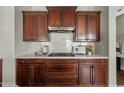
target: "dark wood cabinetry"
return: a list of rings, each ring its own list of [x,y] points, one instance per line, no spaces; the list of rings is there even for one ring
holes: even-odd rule
[[[16,69],[17,73],[16,80],[17,78],[17,85],[22,86],[83,86],[87,87],[92,86],[107,86],[108,82],[108,69],[107,65],[108,63],[106,59],[17,59],[17,65]]]
[[[46,79],[45,66],[45,62],[44,64],[42,60],[25,59],[25,60],[23,59],[21,60],[17,60],[17,66],[16,64],[17,68],[16,66],[17,73],[16,71],[17,75],[16,79],[17,81],[17,85],[22,86],[41,86],[46,84]]]
[[[0,88],[2,85],[2,60],[0,58]]]
[[[80,74],[79,79],[80,85],[85,86],[107,86],[107,78],[108,76],[107,73],[108,75],[107,70],[108,72],[107,67],[108,69],[107,64],[107,60],[101,59],[100,60],[94,59],[93,60],[89,59],[90,60],[80,60],[79,71],[79,76]]]
[[[17,78],[16,76],[17,81],[17,85],[22,86],[43,86],[48,85],[46,86],[55,85],[77,85],[78,81],[78,60],[67,60],[61,59],[63,60],[50,59],[52,60],[46,59],[37,60],[35,59],[18,59],[17,62],[17,70],[16,74],[17,72]]]
[[[47,7],[48,11],[48,26],[51,27],[61,26],[68,27],[74,27],[75,25],[75,13],[76,7]]]
[[[76,27],[75,40],[78,41],[100,41],[100,12],[99,11],[97,12],[77,12],[76,15]]]
[[[47,23],[47,13],[46,12],[42,12],[38,11],[40,12],[36,11],[23,11],[23,40],[26,41],[47,41],[48,39]]]
[[[64,59],[56,60],[58,59],[54,60],[56,59],[52,60],[48,60],[47,65],[48,83],[47,81],[48,85],[77,85],[78,83],[78,60]]]

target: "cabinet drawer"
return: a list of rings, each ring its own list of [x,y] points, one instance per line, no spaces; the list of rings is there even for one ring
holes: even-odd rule
[[[73,84],[77,84],[77,79],[75,78],[48,78],[48,84],[54,84],[52,85],[59,84],[60,85],[65,84],[69,85]]]
[[[76,67],[72,66],[64,65],[52,65],[47,67],[49,68],[47,69],[49,73],[50,72],[76,72]]]
[[[108,60],[104,59],[88,59],[84,60],[80,60],[80,65],[87,64],[92,64],[93,66],[93,64],[97,65],[101,64],[99,65],[103,64],[107,64]]]
[[[56,78],[54,77],[59,78],[59,77],[62,78],[76,78],[77,77],[77,73],[72,73],[60,72],[56,72],[50,73],[52,72],[48,73],[47,74],[47,75],[50,79],[50,77],[54,78],[52,77]]]
[[[17,59],[18,64],[33,64],[42,63],[46,62],[46,60],[38,59]]]
[[[61,78],[76,78],[77,77],[77,73],[73,73],[63,72],[65,73],[61,72],[63,73],[58,73],[58,76]]]
[[[63,64],[76,65],[78,62],[78,60],[72,59],[49,59],[51,60],[47,60],[47,62],[49,65],[52,64]]]

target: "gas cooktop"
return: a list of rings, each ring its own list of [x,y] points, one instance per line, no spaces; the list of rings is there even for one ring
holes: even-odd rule
[[[69,57],[76,56],[72,53],[51,53],[47,56],[53,57],[51,56],[60,56]]]

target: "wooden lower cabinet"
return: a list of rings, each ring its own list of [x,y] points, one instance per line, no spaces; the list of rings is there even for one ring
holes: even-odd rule
[[[73,58],[73,60],[69,59],[70,60],[64,59],[58,59],[54,60],[48,60],[47,63],[47,71],[46,71],[48,75],[48,80],[47,84],[50,85],[77,85],[78,83],[78,60],[74,60]]]
[[[17,70],[16,75],[17,73],[16,79],[17,85],[22,86],[41,86],[46,84],[46,80],[45,67],[45,63],[42,62],[42,60],[35,60],[29,59],[31,60],[25,59],[23,60],[17,60],[17,63],[16,72]]]
[[[96,86],[107,86],[108,75],[107,75],[108,70],[107,63],[108,63],[106,59],[17,59],[17,65],[16,70],[17,75],[16,77],[17,81],[17,85],[22,86],[79,86],[83,87]]]
[[[108,72],[107,67],[108,69],[107,64],[107,60],[101,59],[100,60],[94,59],[91,60],[91,59],[87,60],[80,60],[79,67],[79,82],[81,86],[107,86],[107,82]]]
[[[29,86],[31,82],[30,77],[31,79],[31,73],[30,75],[31,71],[30,66],[28,65],[23,65],[25,66],[21,65],[19,67],[18,65],[17,72],[18,70],[17,77],[17,84],[21,86]]]
[[[2,85],[2,60],[0,58],[0,88]]]

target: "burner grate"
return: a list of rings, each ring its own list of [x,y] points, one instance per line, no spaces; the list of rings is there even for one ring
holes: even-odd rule
[[[65,56],[69,57],[72,56],[76,56],[72,53],[52,53],[47,56]]]

